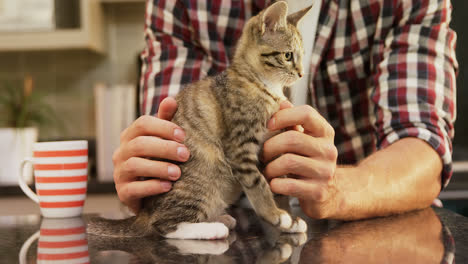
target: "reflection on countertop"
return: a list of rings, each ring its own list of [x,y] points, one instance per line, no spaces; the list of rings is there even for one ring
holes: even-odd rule
[[[42,219],[38,216],[0,217],[0,257],[6,263],[16,263],[22,257],[26,263],[35,263],[45,259],[54,260],[66,258],[68,263],[77,263],[83,260],[94,263],[280,263],[426,263],[465,263],[468,259],[468,219],[445,209],[428,209],[412,212],[396,216],[351,222],[308,220],[309,229],[307,234],[281,234],[273,227],[257,218],[253,211],[246,209],[234,209],[231,213],[238,221],[237,227],[226,240],[203,241],[197,240],[167,240],[144,238],[127,238],[101,237],[84,233],[84,227],[94,216],[86,215],[81,218],[67,219]]]
[[[442,223],[434,210],[430,209],[413,212],[396,216],[344,223],[326,232],[320,233],[312,238],[303,249],[301,259],[308,260],[300,263],[380,263],[384,262],[389,263],[453,263],[455,250],[454,238],[447,226]]]

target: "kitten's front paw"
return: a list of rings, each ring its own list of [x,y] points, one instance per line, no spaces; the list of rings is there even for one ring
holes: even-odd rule
[[[286,212],[283,212],[280,216],[280,221],[279,226],[282,230],[286,230],[291,228],[293,223],[292,224],[292,219],[290,215]]]
[[[292,222],[291,216],[287,213],[283,213],[280,217],[281,222],[280,223],[280,228],[283,232],[292,233],[305,233],[307,230],[307,225],[305,221],[298,217],[293,221]]]
[[[307,225],[305,221],[298,217],[297,217],[294,222],[290,230],[290,233],[305,233],[307,230]]]

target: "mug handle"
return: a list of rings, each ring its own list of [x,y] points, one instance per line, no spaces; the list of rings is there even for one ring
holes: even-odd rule
[[[38,203],[39,203],[39,201],[38,197],[31,189],[26,183],[24,179],[24,173],[23,175],[24,170],[24,166],[28,163],[33,163],[33,160],[30,158],[25,158],[22,162],[20,168],[20,175],[18,179],[20,188],[21,188],[26,195],[35,202]]]
[[[25,241],[20,250],[19,255],[19,263],[22,264],[26,264],[27,262],[27,253],[32,243],[40,237],[40,231],[38,231],[35,233],[29,238]]]

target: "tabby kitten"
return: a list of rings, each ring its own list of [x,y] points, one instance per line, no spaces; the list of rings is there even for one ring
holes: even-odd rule
[[[266,127],[267,122],[279,108],[280,102],[286,99],[283,93],[283,87],[291,85],[303,75],[301,60],[304,53],[300,34],[296,26],[300,19],[309,11],[310,7],[287,16],[288,5],[281,1],[273,4],[248,21],[238,42],[231,66],[224,72],[214,77],[209,77],[189,85],[177,95],[178,109],[172,121],[184,129],[186,133],[185,144],[192,154],[187,162],[179,164],[182,172],[180,179],[174,183],[171,191],[165,194],[145,198],[141,210],[137,216],[124,220],[111,221],[103,220],[91,224],[88,229],[90,233],[118,236],[136,236],[159,235],[167,238],[186,239],[218,239],[228,237],[229,229],[235,227],[235,220],[225,213],[225,209],[236,201],[244,192],[258,215],[284,232],[305,232],[307,228],[306,223],[300,218],[292,219],[289,213],[277,207],[268,184],[259,168],[260,164],[259,157],[263,144],[271,135]]]

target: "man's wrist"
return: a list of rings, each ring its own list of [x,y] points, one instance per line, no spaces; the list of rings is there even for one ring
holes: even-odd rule
[[[336,185],[336,189],[334,199],[335,207],[334,205],[335,210],[330,213],[329,219],[350,220],[358,219],[361,211],[362,211],[362,192],[367,184],[365,183],[359,183],[364,177],[358,175],[359,169],[355,166],[338,166],[335,173]]]

